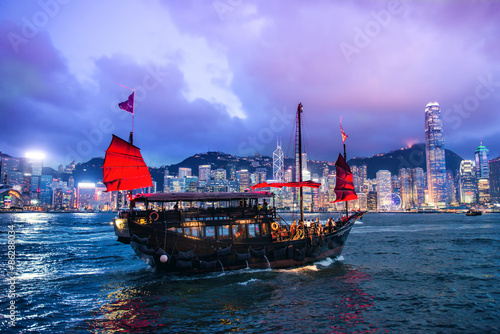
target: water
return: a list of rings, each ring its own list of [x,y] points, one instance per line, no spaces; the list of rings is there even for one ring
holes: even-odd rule
[[[114,214],[23,214],[0,214],[0,254],[1,258],[0,331],[15,333],[112,333],[119,332],[142,333],[225,333],[229,332],[262,333],[491,333],[500,331],[500,214],[485,214],[479,217],[451,214],[369,214],[354,226],[342,256],[335,260],[326,260],[305,268],[290,270],[245,270],[212,274],[196,277],[166,276],[154,272],[137,258],[130,247],[117,242],[110,222]],[[17,281],[9,286],[5,277],[13,273],[8,265],[7,245],[9,226],[13,226],[15,233],[16,269]],[[12,300],[16,310],[16,325],[11,328],[7,316]],[[8,292],[15,292],[15,298],[9,298]]]

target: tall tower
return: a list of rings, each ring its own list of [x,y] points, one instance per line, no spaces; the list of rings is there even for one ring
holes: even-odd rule
[[[273,153],[273,178],[278,182],[283,182],[284,180],[284,154],[281,147],[281,143],[277,142],[277,147],[275,151]]]
[[[429,102],[425,109],[425,128],[426,150],[426,160],[429,200],[429,204],[438,207],[445,207],[448,201],[447,198],[447,185],[446,170],[445,153],[443,131],[440,109],[438,102]]]
[[[474,173],[474,163],[470,160],[462,160],[460,164],[460,180],[459,184],[460,202],[466,204],[472,204],[476,203],[477,193],[477,184],[476,179]]]
[[[488,159],[489,151],[484,145],[483,147],[482,142],[477,148],[475,151],[476,176],[477,180],[482,179],[489,179],[489,168]]]
[[[391,175],[390,171],[386,170],[380,170],[376,173],[377,203],[377,210],[381,211],[386,208],[386,201],[388,197],[390,197],[392,190],[391,179]]]

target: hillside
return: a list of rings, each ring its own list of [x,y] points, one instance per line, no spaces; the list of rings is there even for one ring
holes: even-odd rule
[[[426,172],[425,144],[416,144],[411,147],[393,151],[388,153],[375,155],[369,158],[354,158],[349,160],[348,163],[351,166],[359,166],[365,164],[367,165],[367,178],[375,178],[377,170],[389,170],[392,175],[398,175],[400,168],[411,168],[422,167]],[[446,163],[447,169],[451,170],[456,174],[460,168],[460,163],[463,159],[452,151],[446,149]]]

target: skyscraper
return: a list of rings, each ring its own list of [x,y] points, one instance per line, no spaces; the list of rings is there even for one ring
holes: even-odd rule
[[[273,153],[273,178],[278,182],[283,182],[284,178],[284,154],[281,147],[280,143],[277,143],[277,147],[275,151]]]
[[[490,177],[488,160],[488,156],[489,150],[481,143],[478,147],[475,152],[476,172],[476,177],[478,185],[478,195],[479,203],[483,204],[490,201],[490,186],[489,181]]]
[[[211,165],[199,165],[198,170],[199,168],[198,175],[199,181],[203,182],[204,181],[208,181],[210,180],[211,170]]]
[[[391,175],[390,171],[386,170],[380,170],[376,173],[377,187],[377,210],[381,211],[386,209],[385,203],[386,200],[390,200],[390,196],[392,191],[391,182]]]
[[[484,179],[489,179],[489,170],[488,157],[489,151],[484,145],[483,147],[482,142],[477,148],[475,152],[476,175],[477,180]]]
[[[490,183],[490,197],[493,202],[499,203],[500,201],[500,157],[495,158],[489,161]]]
[[[474,170],[475,170],[473,161],[469,160],[462,160],[460,164],[460,179],[459,186],[460,202],[466,204],[471,204],[476,203],[477,193],[477,184]]]
[[[429,199],[429,204],[438,207],[445,207],[448,201],[447,196],[447,179],[443,130],[440,109],[438,102],[429,102],[425,109],[425,128],[426,150],[426,161]]]
[[[179,178],[190,177],[192,175],[192,171],[191,168],[179,167],[178,172],[178,176]]]

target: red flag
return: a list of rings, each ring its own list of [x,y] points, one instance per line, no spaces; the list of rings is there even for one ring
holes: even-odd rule
[[[134,96],[135,92],[133,92],[129,97],[127,101],[118,104],[120,108],[121,109],[122,109],[133,114],[134,112]]]
[[[342,138],[343,143],[345,143],[345,141],[348,137],[345,133],[343,129],[341,123],[342,119],[341,117],[340,126],[341,130]]]

